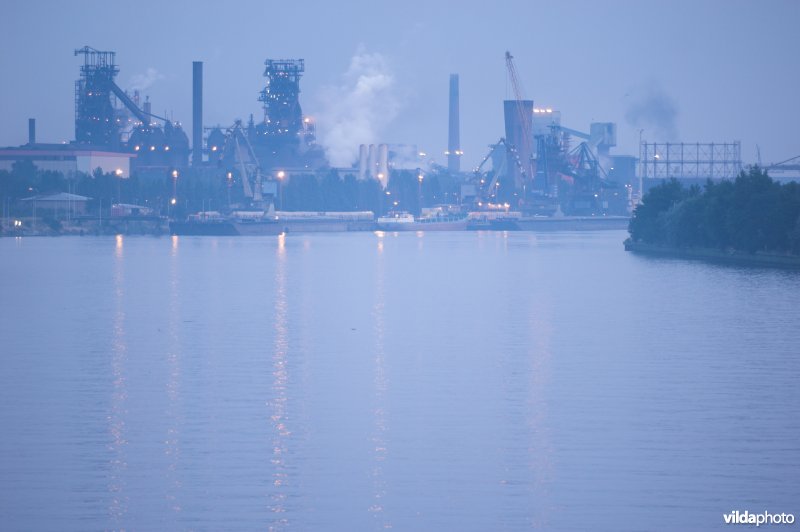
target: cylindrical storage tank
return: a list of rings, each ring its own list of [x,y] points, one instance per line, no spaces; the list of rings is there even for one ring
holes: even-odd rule
[[[362,180],[366,179],[367,175],[368,157],[367,152],[367,148],[365,144],[361,144],[359,147],[359,162],[358,179]]]
[[[371,178],[377,178],[377,162],[378,156],[375,144],[370,144],[368,148],[368,176]]]
[[[384,188],[388,182],[389,173],[388,160],[388,145],[386,144],[379,145],[378,168],[378,178],[381,182]]]

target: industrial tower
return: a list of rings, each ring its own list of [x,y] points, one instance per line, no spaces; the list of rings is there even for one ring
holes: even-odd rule
[[[115,85],[114,80],[119,70],[115,63],[115,52],[99,51],[86,46],[75,51],[74,55],[84,54],[84,63],[80,70],[80,76],[75,85],[75,137],[77,143],[103,146],[118,147],[119,141],[119,124],[111,98],[111,94]]]
[[[101,147],[113,151],[126,151],[136,153],[133,165],[140,168],[186,167],[189,148],[188,140],[180,125],[150,112],[149,103],[145,102],[144,111],[114,82],[120,68],[115,63],[115,52],[97,50],[88,46],[73,51],[75,56],[84,55],[84,63],[80,69],[80,78],[75,83],[75,127],[76,143]],[[123,142],[123,130],[128,124],[128,118],[123,109],[116,108],[112,96],[116,97],[138,121],[130,132],[127,142]],[[163,127],[153,122],[153,118],[163,121]]]
[[[300,85],[300,79],[304,70],[304,60],[267,59],[265,63],[266,67],[264,75],[267,79],[265,88],[260,93],[259,101],[263,102],[264,114],[264,123],[259,126],[259,133],[264,135],[277,144],[289,144],[294,145],[299,142],[299,135],[303,127],[302,111],[299,101]]]

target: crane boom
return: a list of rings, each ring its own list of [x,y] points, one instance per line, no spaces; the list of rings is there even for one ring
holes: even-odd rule
[[[522,141],[527,149],[532,145],[531,117],[526,115],[525,108],[523,104],[523,97],[521,85],[518,78],[516,68],[511,53],[506,50],[505,58],[508,74],[514,94],[514,99],[516,103],[516,108],[523,135]],[[528,176],[528,178],[533,179],[533,162],[531,153],[530,161],[524,161],[522,167],[522,174]],[[522,152],[522,146],[514,146],[518,152]]]

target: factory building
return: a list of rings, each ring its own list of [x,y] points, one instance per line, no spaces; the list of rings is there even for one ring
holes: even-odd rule
[[[106,151],[89,147],[77,146],[73,144],[43,144],[34,142],[18,147],[0,148],[0,170],[11,171],[15,163],[22,162],[31,162],[38,170],[62,172],[66,177],[73,177],[79,173],[91,174],[98,168],[104,173],[111,173],[123,178],[130,177],[132,154],[121,152]]]

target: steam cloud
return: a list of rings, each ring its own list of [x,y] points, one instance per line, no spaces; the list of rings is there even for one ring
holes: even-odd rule
[[[368,53],[360,46],[352,59],[340,85],[323,88],[321,96],[322,108],[320,115],[320,142],[325,148],[332,166],[349,166],[356,160],[359,144],[377,143],[380,139],[378,135],[397,115],[399,108],[399,102],[394,89],[394,78],[383,56],[377,53]]]
[[[129,90],[134,91],[136,90],[143,91],[152,86],[155,82],[166,78],[163,74],[159,73],[155,68],[147,68],[146,73],[144,74],[139,74],[132,76]]]
[[[651,82],[643,88],[630,93],[630,98],[625,117],[627,122],[634,127],[642,128],[649,132],[653,140],[664,141],[674,141],[678,139],[678,134],[676,122],[678,111],[676,102],[655,82]]]

